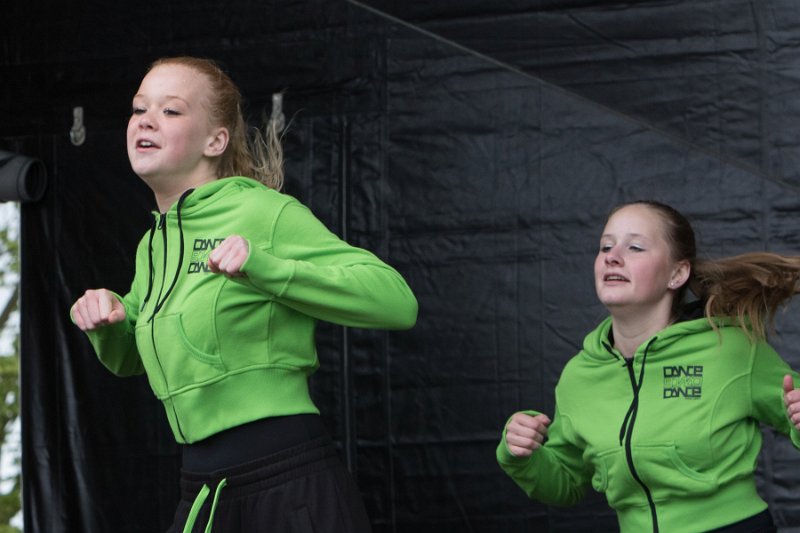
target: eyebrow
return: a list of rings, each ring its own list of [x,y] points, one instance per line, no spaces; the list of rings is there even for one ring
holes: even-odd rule
[[[185,99],[179,96],[175,95],[165,95],[164,98],[166,100],[177,99],[183,102],[188,106],[189,106],[189,102]],[[146,98],[146,95],[140,93],[135,95],[134,94],[134,98]]]
[[[636,238],[643,237],[647,238],[646,237],[645,235],[636,233],[627,233],[623,235],[625,236],[623,237],[632,237]],[[611,238],[615,236],[612,234],[604,234],[600,237],[603,238]]]

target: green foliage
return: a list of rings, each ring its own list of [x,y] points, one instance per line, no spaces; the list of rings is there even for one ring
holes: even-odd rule
[[[0,345],[0,429],[0,449],[4,446],[14,425],[19,416],[19,334],[15,320],[18,308],[19,282],[19,246],[17,226],[19,213],[18,206],[6,204],[0,214],[0,231],[0,288],[11,292],[6,302],[0,301],[0,331],[6,339],[11,339],[7,346]],[[21,509],[21,474],[19,470],[19,457],[14,457],[17,473],[10,475],[6,472],[0,472],[3,482],[13,482],[13,489],[6,494],[0,494],[0,533],[20,533],[19,529],[9,524]]]
[[[0,404],[0,425],[5,429],[0,435],[0,448],[5,443],[13,423],[19,417],[19,389],[18,385],[19,373],[19,358],[16,349],[14,354],[0,358],[0,399],[5,399]],[[21,476],[18,472],[13,478],[14,485],[12,491],[7,494],[0,494],[0,533],[17,532],[20,530],[8,525],[12,518],[19,512],[21,505],[21,497],[20,492]],[[16,466],[19,466],[18,459],[15,459]]]
[[[0,495],[0,533],[20,533],[20,530],[10,524],[11,519],[18,513],[21,507],[20,480],[21,476],[17,475],[13,490],[7,494]]]

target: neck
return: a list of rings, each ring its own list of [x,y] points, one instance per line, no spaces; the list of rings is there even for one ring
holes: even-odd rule
[[[142,178],[152,190],[155,197],[159,212],[166,213],[179,199],[187,190],[196,188],[216,180],[216,176],[211,175],[203,177],[191,179],[179,180],[165,179],[167,180],[155,180]]]
[[[626,358],[632,357],[640,346],[654,335],[668,326],[671,322],[671,308],[667,307],[654,309],[647,313],[639,312],[621,312],[620,310],[610,309],[612,317],[612,327],[615,348]]]
[[[186,189],[177,191],[173,193],[165,194],[154,193],[159,212],[163,214],[167,212],[179,199],[182,194],[193,187],[187,187]]]

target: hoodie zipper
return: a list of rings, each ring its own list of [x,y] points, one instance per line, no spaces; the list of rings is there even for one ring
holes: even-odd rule
[[[182,232],[181,211],[182,204],[185,199],[194,189],[189,189],[178,199],[177,208],[178,228],[180,235],[180,246],[177,270],[168,290],[164,293],[167,277],[168,253],[168,244],[167,217],[166,213],[160,213],[157,226],[162,232],[163,249],[164,259],[162,273],[162,279],[154,305],[152,314],[148,319],[151,330],[151,341],[154,355],[162,375],[166,389],[169,390],[166,374],[157,349],[155,334],[155,317],[166,302],[177,282],[183,262],[184,245]],[[145,302],[149,299],[154,277],[154,270],[152,258],[152,239],[154,230],[151,234],[149,254],[150,258],[150,285]],[[186,442],[186,438],[182,431],[178,415],[173,402],[170,402],[178,432],[182,440]]]
[[[639,375],[638,384],[637,382],[633,366],[633,358],[624,358],[625,365],[627,369],[633,393],[633,397],[631,404],[625,417],[620,432],[620,444],[624,446],[627,464],[633,478],[642,488],[646,496],[651,514],[654,533],[659,533],[659,529],[656,508],[649,488],[643,481],[638,474],[633,461],[632,445],[631,445],[633,429],[638,411],[639,395],[643,382],[646,358],[649,348],[656,339],[654,337],[646,346],[643,354],[641,367]]]

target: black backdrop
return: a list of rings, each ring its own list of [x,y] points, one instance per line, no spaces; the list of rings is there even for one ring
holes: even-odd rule
[[[409,332],[374,332],[320,325],[318,338],[322,369],[312,380],[313,394],[363,492],[376,532],[615,530],[616,520],[602,499],[592,493],[578,509],[556,509],[529,502],[495,465],[494,448],[507,415],[528,406],[553,411],[552,390],[563,365],[604,311],[594,300],[591,268],[598,232],[611,205],[644,196],[673,204],[694,219],[704,254],[713,256],[762,249],[796,253],[800,246],[800,207],[797,141],[800,14],[791,0],[661,2],[511,1],[487,8],[488,2],[346,2],[339,0],[118,2],[71,5],[32,0],[5,6],[0,19],[0,148],[42,158],[51,181],[45,200],[22,208],[22,365],[23,459],[26,532],[136,532],[165,530],[176,502],[179,452],[144,378],[117,379],[101,368],[84,336],[68,321],[68,307],[85,288],[103,286],[124,292],[130,280],[135,244],[146,228],[153,198],[127,167],[123,135],[131,98],[150,60],[164,55],[191,54],[217,58],[244,90],[251,124],[259,125],[271,109],[271,94],[283,90],[286,118],[287,188],[340,235],[377,253],[404,273],[420,302],[419,324]],[[800,527],[800,457],[786,440],[766,430],[758,482],[780,526]],[[774,343],[794,368],[800,368],[796,305],[780,318]],[[68,136],[74,105],[86,109],[87,142],[73,147]]]

